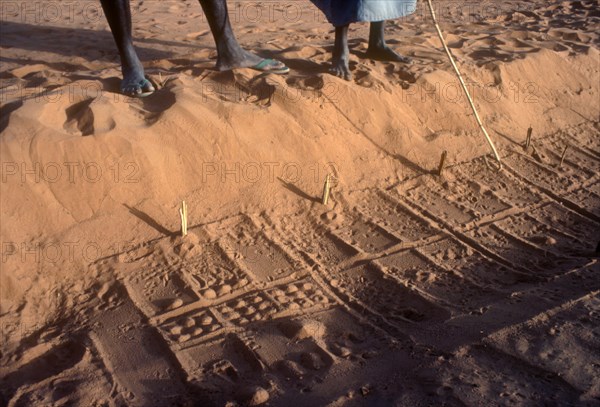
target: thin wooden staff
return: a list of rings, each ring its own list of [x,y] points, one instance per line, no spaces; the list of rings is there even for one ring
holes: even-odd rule
[[[501,160],[493,142],[491,139],[482,122],[472,99],[459,70],[449,50],[437,20],[431,0],[427,0],[427,1],[432,18],[439,37],[446,53],[466,95],[475,117],[477,122],[487,141],[493,152],[494,156],[497,161],[500,169],[502,166]]]

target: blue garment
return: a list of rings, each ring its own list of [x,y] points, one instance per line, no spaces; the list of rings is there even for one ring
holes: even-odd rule
[[[311,0],[313,4],[321,10],[325,15],[330,23],[337,27],[346,25],[354,22],[367,21],[380,21],[399,18],[412,14],[416,11],[416,0]]]

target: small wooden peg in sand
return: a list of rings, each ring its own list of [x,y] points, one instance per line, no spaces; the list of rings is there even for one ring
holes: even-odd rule
[[[532,132],[533,130],[531,126],[530,126],[527,131],[527,136],[525,144],[525,150],[527,150],[529,148],[531,141]]]
[[[440,161],[438,169],[438,176],[441,176],[444,169],[445,163],[447,156],[447,151],[443,151]]]
[[[187,225],[188,227],[187,218],[187,204],[183,201],[180,209],[179,210],[181,222],[181,233],[182,237],[186,236],[187,234]]]
[[[329,200],[331,185],[331,175],[327,174],[325,179],[322,196],[322,203],[323,205],[327,205]]]
[[[566,145],[562,153],[560,161],[559,168],[562,168],[566,154],[568,149],[568,145]]]

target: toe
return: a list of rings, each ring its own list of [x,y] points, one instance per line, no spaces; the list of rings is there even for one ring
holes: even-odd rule
[[[265,71],[269,71],[280,70],[286,68],[286,65],[281,62],[277,60],[271,59],[263,59],[257,64],[253,66],[253,68]]]
[[[146,80],[143,86],[143,89],[140,89],[140,94],[143,90],[144,93],[149,92],[154,92],[155,90],[155,89],[151,82],[147,80]]]
[[[281,61],[275,60],[271,60],[270,65],[271,67],[276,69],[280,69],[285,67],[285,63],[284,65]]]
[[[122,88],[122,93],[128,96],[134,96],[136,92],[136,88],[132,87],[127,87],[123,89]]]
[[[146,78],[136,83],[127,83],[126,85],[122,86],[121,91],[124,95],[132,97],[140,96],[144,93],[154,92],[155,90],[154,86]]]
[[[125,86],[121,88],[122,95],[123,94],[127,96],[135,96],[138,91],[141,91],[139,87],[128,85],[130,86]]]

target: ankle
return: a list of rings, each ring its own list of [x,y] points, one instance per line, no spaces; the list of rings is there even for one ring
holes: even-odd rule
[[[379,40],[371,41],[370,41],[368,46],[368,50],[382,50],[387,48],[387,45],[383,39],[377,39]]]

